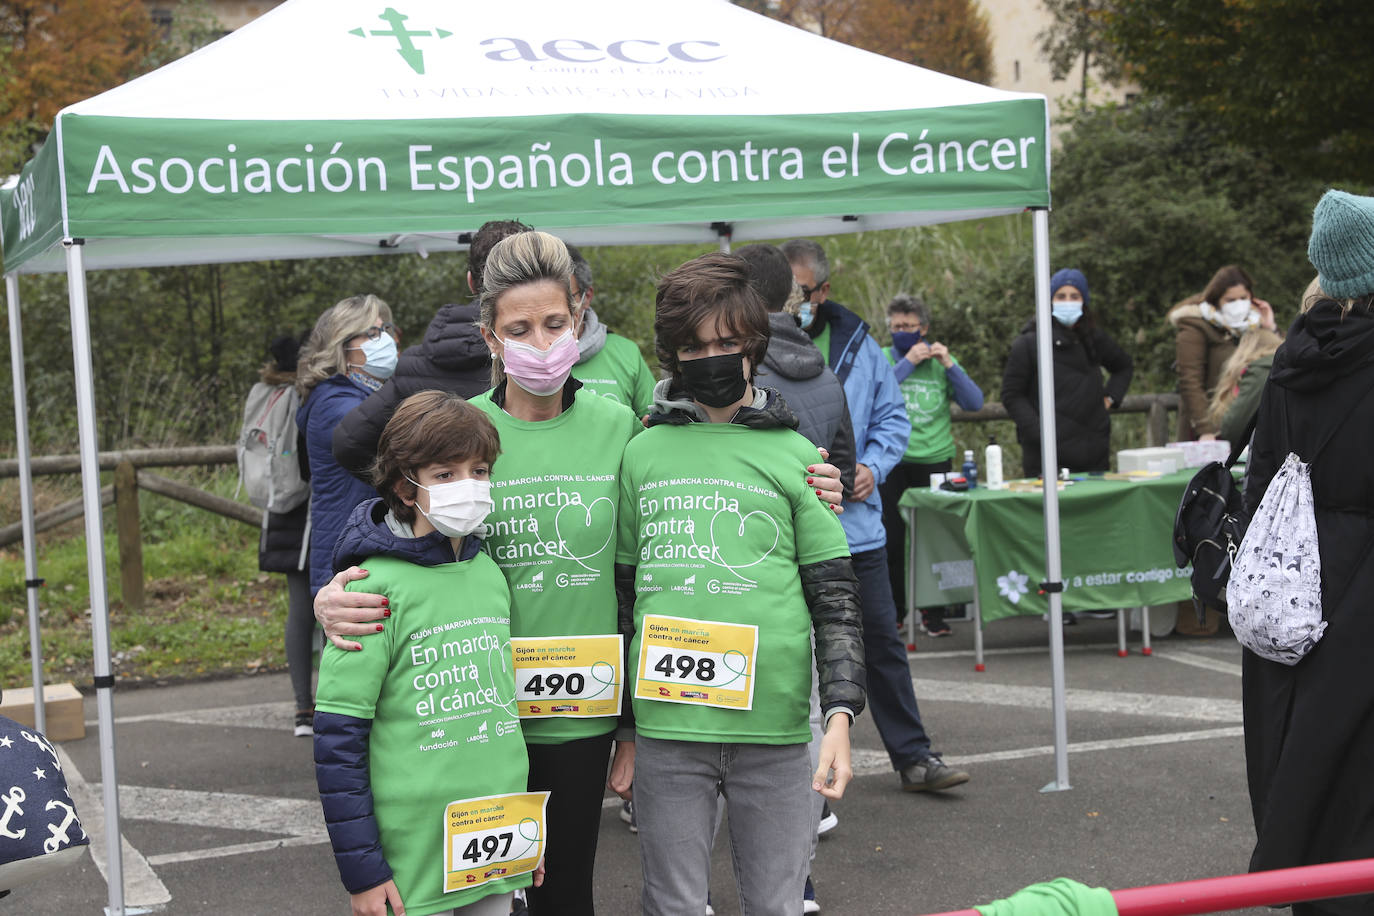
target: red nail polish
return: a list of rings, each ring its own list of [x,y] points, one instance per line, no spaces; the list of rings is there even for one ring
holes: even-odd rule
[[[808,485],[814,485],[814,479],[808,476],[807,481]]]
[[[392,612],[388,609],[386,609],[383,613],[384,618],[388,618],[390,617]]]
[[[382,632],[385,628],[380,624],[376,626],[376,631],[378,632]]]
[[[384,596],[382,602],[383,606],[387,606],[389,603],[389,598],[385,597]]]
[[[823,494],[821,490],[818,489],[815,491],[817,496],[822,496]]]
[[[815,466],[808,466],[807,469],[808,473],[815,473]]]

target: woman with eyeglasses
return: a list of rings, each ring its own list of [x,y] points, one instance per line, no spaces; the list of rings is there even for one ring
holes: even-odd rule
[[[311,478],[310,539],[310,583],[312,596],[331,578],[333,547],[352,509],[361,502],[378,496],[374,489],[348,473],[334,458],[331,446],[334,430],[342,418],[381,386],[394,372],[397,362],[397,335],[389,306],[374,294],[346,298],[322,313],[299,355],[296,386],[302,401],[296,423],[305,436]]]

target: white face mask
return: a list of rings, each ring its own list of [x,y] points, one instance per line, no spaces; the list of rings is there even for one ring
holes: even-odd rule
[[[1240,329],[1247,324],[1253,306],[1251,300],[1247,298],[1229,301],[1219,309],[1223,321],[1228,327]]]
[[[490,496],[490,481],[471,478],[437,484],[432,487],[425,487],[407,477],[406,480],[429,493],[430,508],[427,512],[416,501],[416,507],[426,517],[436,530],[449,537],[464,537],[478,530],[495,506]]]

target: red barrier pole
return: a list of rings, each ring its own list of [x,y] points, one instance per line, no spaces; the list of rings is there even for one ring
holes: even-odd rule
[[[1374,858],[1308,866],[1121,890],[1111,892],[1120,916],[1195,916],[1247,907],[1270,906],[1370,893],[1374,893]],[[935,914],[929,916],[980,916],[976,910],[966,909]]]
[[[1120,916],[1188,916],[1256,906],[1268,906],[1354,895],[1374,892],[1374,859],[1360,860],[1301,867],[1122,890],[1112,892]]]

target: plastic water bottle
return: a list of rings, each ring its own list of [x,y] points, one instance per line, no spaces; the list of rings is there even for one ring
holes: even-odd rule
[[[999,489],[1004,485],[1002,455],[1002,449],[996,442],[995,437],[990,436],[988,445],[985,454],[986,486],[991,489]]]
[[[977,484],[977,466],[974,460],[974,454],[972,450],[965,450],[962,472],[968,483],[969,490],[976,488]]]

